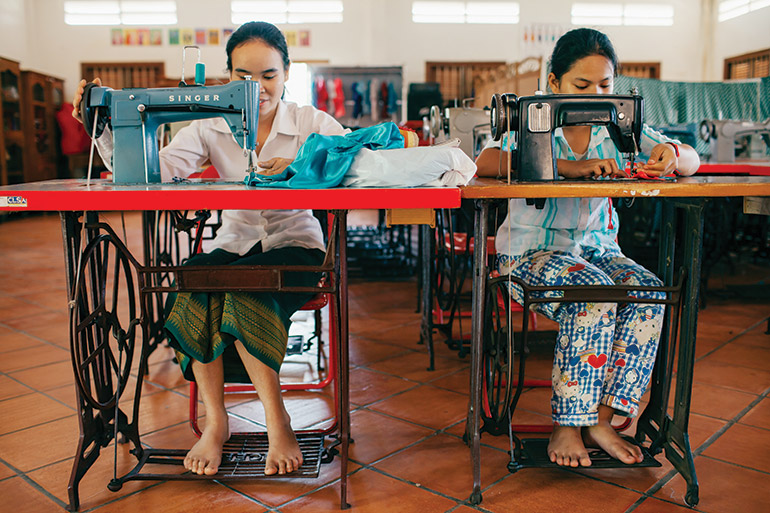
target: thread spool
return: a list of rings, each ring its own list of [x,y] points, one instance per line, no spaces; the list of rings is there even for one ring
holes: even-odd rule
[[[202,62],[197,62],[195,66],[195,78],[194,80],[196,85],[205,85],[205,64]]]

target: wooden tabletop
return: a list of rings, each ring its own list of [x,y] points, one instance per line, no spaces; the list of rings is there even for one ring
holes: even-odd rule
[[[509,185],[503,181],[493,178],[474,178],[466,187],[461,187],[462,197],[471,199],[585,197],[729,197],[752,196],[770,196],[770,176],[695,176],[678,178],[672,181],[625,179],[597,180],[568,180],[537,182],[513,182]]]

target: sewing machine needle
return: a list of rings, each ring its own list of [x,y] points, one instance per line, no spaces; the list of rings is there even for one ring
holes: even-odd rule
[[[253,152],[249,150],[248,153],[248,164],[247,173],[254,171],[253,156]]]

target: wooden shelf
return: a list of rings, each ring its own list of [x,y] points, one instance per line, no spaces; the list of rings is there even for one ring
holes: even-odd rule
[[[0,93],[2,100],[0,107],[0,185],[6,185],[12,183],[17,183],[22,180],[23,159],[25,140],[22,130],[23,126],[21,72],[18,62],[0,57]]]
[[[41,73],[33,71],[22,71],[22,120],[25,142],[24,165],[24,181],[29,182],[54,179],[58,177],[60,157],[60,140],[57,128],[55,114],[61,103],[63,95],[63,80]]]

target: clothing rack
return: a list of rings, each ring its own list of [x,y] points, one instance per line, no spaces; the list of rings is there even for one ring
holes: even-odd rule
[[[314,106],[330,113],[344,126],[352,128],[371,126],[384,121],[392,121],[399,125],[406,119],[403,68],[399,66],[368,67],[364,66],[335,66],[313,65],[309,66],[311,81],[311,94]],[[326,99],[322,90],[319,96],[317,85],[320,80],[324,81]],[[342,91],[343,101],[335,100],[338,90]],[[382,84],[386,84],[387,92],[384,96],[381,90]],[[358,85],[358,92],[353,89],[354,83]],[[363,94],[369,85],[369,94]],[[395,92],[395,100],[391,97]],[[369,106],[367,110],[367,99]]]

